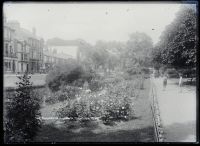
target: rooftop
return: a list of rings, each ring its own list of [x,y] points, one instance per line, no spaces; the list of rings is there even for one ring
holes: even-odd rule
[[[19,22],[15,20],[10,20],[12,21],[8,21],[6,24],[6,26],[7,26],[15,30],[15,34],[16,38],[21,40],[25,40],[29,38],[33,38],[38,40],[43,39],[35,35],[30,31],[21,27],[20,28],[20,24]]]

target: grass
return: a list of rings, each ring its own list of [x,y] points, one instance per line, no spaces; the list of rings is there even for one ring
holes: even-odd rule
[[[44,124],[41,129],[37,136],[36,136],[34,141],[39,142],[154,142],[154,132],[151,112],[149,103],[148,99],[150,82],[146,80],[144,85],[144,89],[140,92],[139,96],[136,100],[134,105],[135,107],[135,118],[129,121],[117,122],[113,125],[105,125],[100,121],[91,121],[84,124],[80,124],[75,122],[70,122],[63,124],[56,125],[55,123]]]
[[[69,130],[65,129],[59,129],[52,125],[44,125],[40,135],[37,136],[36,139],[37,142],[152,142],[153,140],[152,136],[153,130],[153,128],[151,127],[146,127],[141,129],[127,130],[121,130],[109,132],[105,132],[97,133],[92,132],[89,128],[81,131],[82,132],[73,132]]]
[[[16,76],[12,75],[8,76],[10,75],[6,75],[5,77],[4,75],[4,87],[16,87],[16,82],[20,81],[19,80]],[[32,84],[36,86],[39,85],[43,85],[45,84],[45,80],[46,76],[45,74],[40,74],[42,75],[32,75],[30,81],[34,83]]]

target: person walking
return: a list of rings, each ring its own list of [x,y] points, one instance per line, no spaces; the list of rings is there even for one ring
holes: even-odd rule
[[[179,92],[182,92],[182,87],[183,83],[182,74],[178,75],[180,76],[179,81],[179,88],[180,88]]]
[[[165,91],[166,90],[167,82],[168,77],[166,73],[163,78],[163,91]]]

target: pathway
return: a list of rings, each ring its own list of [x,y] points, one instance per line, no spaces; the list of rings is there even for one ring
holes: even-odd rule
[[[157,97],[160,111],[161,121],[163,125],[164,131],[165,142],[195,142],[196,140],[196,91],[195,86],[192,90],[185,87],[183,87],[183,91],[179,93],[179,88],[175,83],[175,82],[169,79],[167,87],[165,91],[163,91],[162,84],[162,78],[155,78],[157,79],[152,79],[155,84],[156,89],[157,93]]]

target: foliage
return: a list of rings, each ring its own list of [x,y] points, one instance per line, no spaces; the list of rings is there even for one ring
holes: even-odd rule
[[[80,50],[78,54],[79,54],[78,60],[82,60],[81,61],[85,66],[89,66],[94,69],[97,70],[104,70],[104,72],[110,71],[115,69],[115,67],[121,65],[119,64],[120,60],[120,55],[124,46],[125,45],[120,42],[110,41],[109,42],[103,41],[97,41],[95,45],[93,46],[90,45],[86,43],[86,42],[79,46],[79,50]],[[80,54],[81,53],[83,57],[81,59]]]
[[[172,66],[176,68],[195,67],[196,61],[197,37],[197,26],[196,22],[197,14],[193,8],[186,7],[182,7],[178,13],[177,14],[175,19],[171,24],[167,26],[164,32],[162,33],[160,42],[157,45],[153,51],[152,55],[153,57],[153,62],[155,62],[167,65],[172,67]]]
[[[58,91],[60,86],[61,86],[62,82],[62,80],[65,76],[67,79],[67,75],[76,68],[78,67],[78,65],[75,61],[71,60],[72,61],[68,62],[64,65],[56,65],[48,74],[46,78],[46,83],[51,90],[54,91]]]
[[[90,120],[94,117],[98,117],[102,120],[103,120],[105,124],[107,124],[113,121],[120,120],[127,120],[131,118],[134,114],[133,109],[133,99],[137,96],[134,87],[135,89],[135,83],[132,81],[127,81],[123,80],[123,82],[118,82],[118,84],[116,84],[116,80],[108,83],[104,83],[108,85],[106,86],[105,86],[104,90],[96,92],[90,92],[90,90],[82,90],[82,92],[81,93],[77,95],[75,100],[69,101],[66,107],[62,108],[57,112],[59,117],[64,118],[64,117],[68,117],[72,120],[86,121]]]
[[[101,119],[103,120],[105,124],[108,124],[113,121],[120,120],[127,120],[132,118],[134,114],[133,109],[133,100],[135,96],[136,96],[135,91],[133,88],[134,86],[130,85],[133,83],[127,82],[122,82],[121,84],[117,84],[111,88],[109,86],[108,91],[104,96],[107,98],[103,99],[103,107]]]
[[[127,41],[126,48],[124,54],[125,58],[124,62],[125,68],[128,68],[134,66],[149,66],[150,51],[153,46],[152,40],[147,34],[138,32],[136,32],[131,34],[129,40]]]
[[[66,85],[64,86],[65,85],[61,86],[60,90],[55,92],[52,92],[48,97],[47,95],[46,102],[49,104],[51,104],[64,101],[66,100],[70,100],[74,99],[77,94],[79,94],[79,93],[81,89],[79,87]]]
[[[166,69],[165,73],[167,73],[170,78],[178,78],[179,76],[179,74],[177,70],[173,68],[171,69]]]
[[[70,62],[65,65],[59,66],[57,66],[47,75],[46,82],[49,88],[54,92],[58,91],[62,85],[70,85],[82,87],[85,81],[86,81],[90,82],[95,76],[95,72],[91,70],[86,70],[75,62],[71,63]]]
[[[6,127],[5,141],[6,143],[25,142],[30,142],[34,137],[37,133],[40,127],[41,123],[42,122],[38,119],[41,115],[39,111],[40,107],[40,103],[39,99],[36,95],[32,90],[32,83],[30,83],[30,78],[26,72],[23,76],[19,77],[20,80],[18,84],[18,88],[16,90],[15,96],[13,97],[11,101],[8,105],[7,107],[6,124],[5,123]]]

